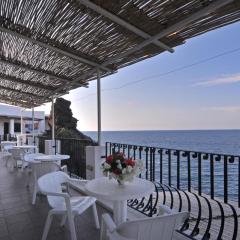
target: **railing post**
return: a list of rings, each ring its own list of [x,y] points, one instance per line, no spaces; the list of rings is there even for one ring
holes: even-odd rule
[[[163,150],[161,149],[159,150],[160,158],[160,165],[159,163],[160,171],[160,182],[162,185],[163,179]]]
[[[212,153],[210,156],[210,189],[211,199],[214,199],[214,156]]]
[[[150,154],[150,167],[149,165],[150,173],[149,171],[150,177],[150,181],[153,181],[153,170],[152,172],[153,168],[153,154],[152,149],[151,147],[149,152]]]
[[[171,161],[172,163],[171,158],[171,150],[169,149],[167,150],[168,158],[168,185],[171,186],[171,170],[172,172],[171,165]]]
[[[180,151],[177,150],[176,152],[177,160],[177,188],[180,189]]]
[[[202,158],[202,154],[200,153],[198,153],[198,194],[201,195],[202,195],[202,161],[201,163]]]
[[[148,156],[149,148],[147,147],[145,148],[146,156],[146,161],[145,165],[146,171],[146,179],[148,179],[148,169],[149,171],[148,162]]]
[[[228,157],[226,156],[224,156],[224,203],[228,203]]]
[[[155,181],[155,154],[156,150],[154,147],[153,149],[152,152],[153,150],[152,155],[153,155],[152,158],[152,166],[153,164],[152,173],[153,171],[152,177],[152,181],[156,182]]]
[[[187,152],[187,164],[188,178],[188,191],[191,192],[191,156],[190,152]]]
[[[109,156],[108,155],[108,142],[106,142],[105,145],[105,157]]]

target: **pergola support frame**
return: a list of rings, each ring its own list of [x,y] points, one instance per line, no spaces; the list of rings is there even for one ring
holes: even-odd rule
[[[152,37],[152,36],[138,28],[126,21],[117,16],[118,15],[113,14],[110,12],[88,0],[78,0],[78,2],[89,8],[98,13],[109,19],[122,27],[139,36],[145,39],[148,39]],[[156,46],[166,50],[172,53],[174,52],[174,49],[173,49],[162,42],[158,40],[153,41],[153,42]]]
[[[72,81],[74,80],[70,79],[63,78],[59,76],[49,72],[42,69],[38,69],[32,66],[28,66],[24,64],[20,64],[14,63],[13,62],[9,60],[5,60],[0,58],[0,63],[1,63],[18,68],[18,69],[22,69],[28,71],[41,75],[43,75],[47,77],[53,78],[62,82],[70,83],[71,84],[81,87],[86,85],[86,83],[78,83],[76,82],[72,83]]]
[[[224,6],[230,3],[234,0],[219,0],[216,2],[214,2],[210,4],[204,8],[196,12],[179,22],[174,24],[168,28],[146,40],[129,50],[117,56],[113,57],[110,59],[101,64],[101,66],[106,66],[113,63],[119,59],[123,58],[141,49],[159,39],[176,31],[180,29],[198,19],[214,11],[219,8]],[[77,78],[73,81],[75,82],[83,80],[88,76],[94,73],[99,68],[96,68],[82,75],[81,78]],[[59,88],[54,92],[57,92],[63,89],[65,87],[63,86]],[[49,98],[50,95],[45,96]]]
[[[49,49],[64,56],[67,56],[78,61],[86,64],[90,66],[99,68],[105,71],[114,71],[114,69],[111,69],[101,64],[90,60],[86,58],[82,57],[79,56],[64,50],[51,45],[40,41],[27,36],[23,34],[17,32],[10,29],[8,29],[2,26],[0,26],[0,31],[7,33],[11,35],[16,36],[38,45],[44,48]]]

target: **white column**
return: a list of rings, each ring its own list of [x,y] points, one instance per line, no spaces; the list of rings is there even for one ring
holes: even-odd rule
[[[34,112],[34,106],[32,109],[32,135],[33,145],[35,145],[34,134],[35,136],[34,122],[34,117],[35,119]]]
[[[98,68],[97,73],[97,102],[98,118],[98,136],[97,143],[98,141],[98,146],[101,146],[101,85],[100,72]]]
[[[103,161],[104,160],[100,157],[105,155],[105,147],[103,146],[86,146],[86,179],[90,180],[91,179],[98,178],[103,176],[101,168],[101,165]]]
[[[56,139],[55,138],[55,120],[54,105],[54,99],[52,96],[52,140]]]
[[[9,126],[9,133],[10,135],[14,135],[14,119],[10,119]]]
[[[21,109],[21,135],[23,135],[23,109]]]

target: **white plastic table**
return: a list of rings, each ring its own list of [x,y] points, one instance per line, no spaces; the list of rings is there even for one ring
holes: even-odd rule
[[[115,179],[109,180],[106,176],[101,178],[97,178],[88,182],[85,186],[86,191],[90,194],[100,199],[113,201],[113,214],[114,220],[117,226],[123,222],[125,222],[127,218],[127,200],[131,199],[140,198],[149,195],[154,192],[155,188],[153,183],[145,179],[135,178],[132,183],[127,183],[123,186],[119,186]]]
[[[19,149],[23,149],[27,151],[31,149],[37,149],[38,147],[34,145],[23,145],[19,146],[13,146],[13,148]]]
[[[10,149],[15,145],[18,143],[15,141],[1,141],[1,150],[4,151],[8,151],[8,149]]]
[[[1,145],[3,146],[10,145],[15,145],[18,143],[15,141],[1,141]]]
[[[20,148],[25,149],[30,149],[37,148],[37,146],[33,145],[22,145],[20,146],[13,146],[13,148],[17,148],[22,149]]]
[[[35,160],[38,161],[56,161],[67,160],[71,157],[68,155],[56,154],[58,155],[45,155],[37,156],[33,159]]]
[[[6,144],[10,143],[11,144],[17,144],[17,142],[15,141],[1,141],[1,143]]]

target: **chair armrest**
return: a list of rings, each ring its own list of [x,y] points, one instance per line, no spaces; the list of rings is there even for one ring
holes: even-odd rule
[[[64,173],[68,173],[67,166],[68,165],[64,165],[60,167],[60,170],[64,172]]]
[[[49,192],[41,191],[41,193],[48,196],[52,196],[63,197],[65,201],[67,210],[71,211],[71,208],[70,197],[68,193],[61,193]]]
[[[87,180],[79,179],[69,178],[68,181],[70,183],[78,183],[85,184],[89,181]]]
[[[165,215],[173,214],[177,212],[166,205],[160,205],[159,208],[159,212],[158,216]]]
[[[40,188],[41,193],[48,196],[57,196],[62,197],[66,199],[68,198],[69,199],[70,198],[68,194],[66,193],[59,193],[51,192],[41,191],[41,190]]]

